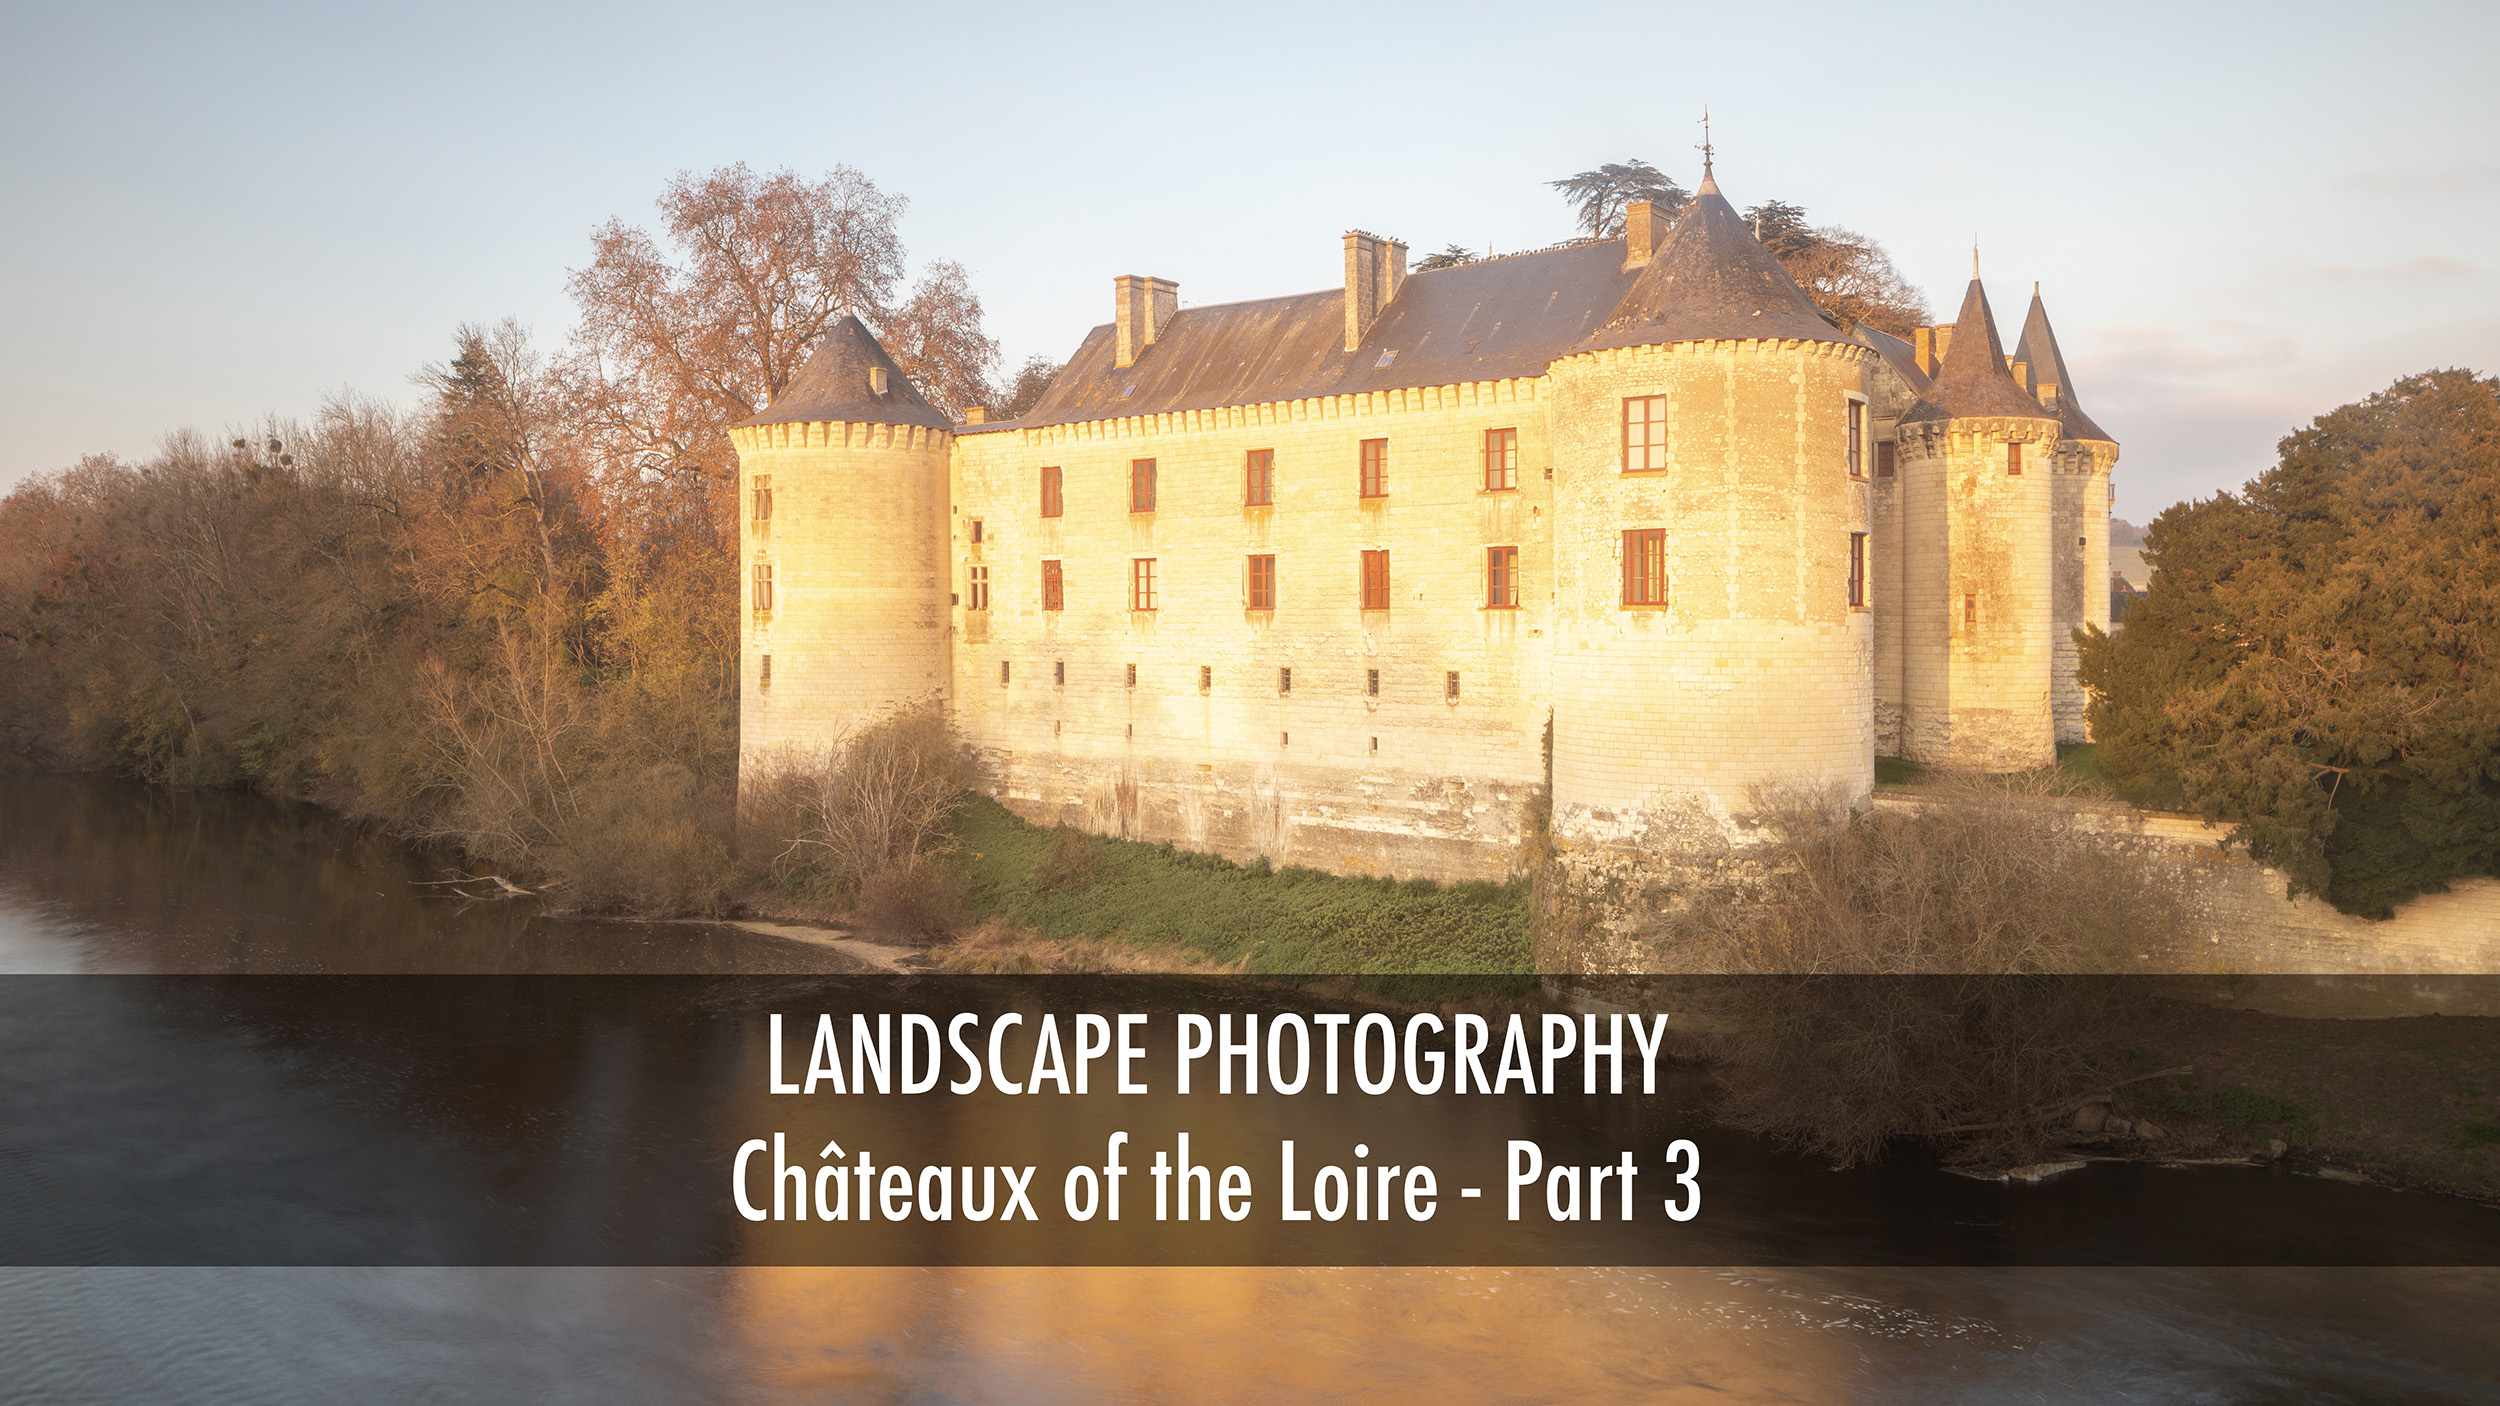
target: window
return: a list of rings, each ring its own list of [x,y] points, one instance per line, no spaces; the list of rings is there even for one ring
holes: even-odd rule
[[[2007,470],[2008,476],[2021,476],[2023,472],[2022,450],[2023,446],[2019,441],[2008,444]]]
[[[769,690],[772,682],[772,655],[763,653],[760,657],[758,680],[760,688]]]
[[[1517,452],[1518,436],[1515,427],[1486,430],[1484,446],[1484,487],[1486,491],[1514,490],[1517,486]]]
[[[1248,451],[1245,457],[1244,502],[1246,506],[1271,506],[1273,501],[1273,450],[1262,449]]]
[[[1064,589],[1061,560],[1047,558],[1042,564],[1042,608],[1046,611],[1060,611],[1064,609]]]
[[[1040,495],[1041,516],[1045,518],[1057,518],[1063,516],[1062,469],[1056,465],[1041,468]]]
[[[1064,661],[1054,661],[1054,685],[1064,687],[1066,680],[1066,674]]]
[[[1251,555],[1247,560],[1247,608],[1257,610],[1271,610],[1275,608],[1276,597],[1275,578],[1275,558],[1273,554]]]
[[[1963,625],[1965,630],[1975,629],[1977,620],[1976,594],[1964,594],[1963,599]]]
[[[1365,610],[1387,610],[1389,606],[1389,552],[1385,550],[1362,552],[1361,597],[1361,608]]]
[[[1137,667],[1133,662],[1126,666],[1125,686],[1133,688],[1137,685]]]
[[[974,518],[969,521],[969,541],[976,546],[984,542],[984,523],[982,519]]]
[[[1864,477],[1863,450],[1865,407],[1864,402],[1852,399],[1846,402],[1847,432],[1846,459],[1849,476],[1853,478]]]
[[[1366,670],[1366,695],[1376,697],[1380,694],[1380,671],[1376,668]]]
[[[1488,608],[1512,608],[1517,606],[1517,547],[1488,547],[1486,562],[1486,604]]]
[[[1849,539],[1848,582],[1848,604],[1853,608],[1866,606],[1866,549],[1867,533],[1850,533]]]
[[[1623,472],[1663,471],[1667,467],[1666,396],[1628,397],[1623,402]]]
[[[968,608],[972,610],[985,610],[989,603],[989,568],[985,565],[974,565],[968,568]]]
[[[756,523],[768,523],[773,514],[773,496],[770,475],[756,475],[752,482],[752,517]]]
[[[1150,458],[1133,460],[1130,466],[1130,512],[1150,512],[1156,509],[1156,461]]]
[[[1384,497],[1387,493],[1386,472],[1388,439],[1380,438],[1361,440],[1359,459],[1360,466],[1359,493],[1362,498]]]
[[[759,561],[753,564],[752,608],[757,615],[769,615],[775,609],[774,594],[774,568],[771,562]]]
[[[1662,529],[1632,529],[1622,534],[1623,580],[1622,604],[1627,607],[1665,607],[1669,602],[1669,579],[1667,570],[1666,531]]]
[[[1155,572],[1156,558],[1138,558],[1132,560],[1131,589],[1131,609],[1137,611],[1152,611],[1157,609]]]
[[[999,667],[999,681],[1002,686],[1009,685],[1011,677],[1011,663],[1006,660],[1001,660]]]
[[[1292,669],[1288,667],[1279,667],[1278,676],[1278,690],[1280,694],[1290,694],[1292,687]]]
[[[1891,440],[1877,443],[1876,450],[1876,477],[1894,477],[1896,472],[1896,460],[1897,444]]]
[[[1460,697],[1460,675],[1458,671],[1453,670],[1446,673],[1445,696],[1448,700],[1455,701]]]
[[[1200,672],[1199,685],[1201,692],[1207,692],[1211,690],[1212,682],[1212,671],[1211,666],[1201,666]]]

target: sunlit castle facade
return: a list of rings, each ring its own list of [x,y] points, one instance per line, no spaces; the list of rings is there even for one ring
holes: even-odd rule
[[[1114,319],[1089,333],[1039,404],[1012,423],[955,423],[926,403],[856,319],[837,326],[770,409],[733,429],[743,480],[743,766],[820,749],[895,707],[934,702],[987,757],[989,789],[1030,820],[1342,872],[1496,880],[1518,870],[1547,798],[1558,852],[1600,867],[1741,841],[1763,787],[1807,783],[1846,804],[1868,799],[1878,753],[1951,769],[2006,771],[2052,764],[2055,743],[2084,738],[2071,632],[2107,622],[2109,478],[2118,446],[2081,411],[2038,296],[2009,357],[1975,275],[1956,320],[1905,341],[1823,315],[1707,179],[1677,224],[1635,204],[1625,236],[1409,274],[1401,243],[1349,232],[1340,289],[1183,309],[1168,279],[1116,278]]]

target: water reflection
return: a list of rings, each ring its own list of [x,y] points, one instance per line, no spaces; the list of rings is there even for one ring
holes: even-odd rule
[[[866,1269],[440,1269],[0,1269],[0,1398],[54,1401],[1027,1401],[1437,1398],[1443,1400],[2461,1402],[2500,1399],[2500,1273],[2476,1270]],[[836,955],[715,927],[556,923],[510,905],[468,907],[419,895],[446,862],[301,809],[55,778],[0,777],[0,970],[303,972],[828,971],[844,967]]]

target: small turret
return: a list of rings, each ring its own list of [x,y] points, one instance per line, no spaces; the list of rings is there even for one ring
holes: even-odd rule
[[[2088,740],[2088,697],[2076,675],[2078,656],[2073,634],[2080,627],[2109,630],[2109,476],[2119,455],[2117,443],[2083,411],[2036,285],[2015,357],[2030,368],[2034,391],[2042,407],[2060,420],[2059,438],[2052,455],[2053,672],[2052,703],[2058,743]]]
[[[2056,418],[2023,386],[2003,350],[1974,256],[1974,272],[1935,375],[1897,426],[1904,540],[1932,544],[1903,562],[1903,697],[1901,748],[1906,759],[1935,767],[1999,773],[2054,764],[2052,602],[2054,452],[2061,432]]]

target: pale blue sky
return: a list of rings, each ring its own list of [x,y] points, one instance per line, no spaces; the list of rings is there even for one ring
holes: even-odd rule
[[[0,5],[0,486],[99,450],[144,457],[167,430],[307,412],[336,387],[413,400],[410,373],[447,353],[455,324],[515,314],[553,345],[571,326],[563,279],[610,215],[647,223],[663,181],[679,168],[851,165],[909,201],[910,253],[967,264],[1010,365],[1035,351],[1063,357],[1109,310],[1114,273],[1174,277],[1188,303],[1324,288],[1339,278],[1339,232],[1358,225],[1432,247],[1534,247],[1570,234],[1567,210],[1542,182],[1608,160],[1643,157],[1692,185],[1699,108],[1713,109],[1723,187],[1740,206],[1775,196],[1876,236],[1950,317],[1976,238],[2009,346],[2034,279],[2042,280],[2083,404],[2123,442],[2118,510],[2140,522],[2179,497],[2234,486],[2271,463],[2274,440],[2315,414],[2434,365],[2500,370],[2500,6],[2484,3],[2338,5],[1332,4],[1234,8],[843,5]]]

